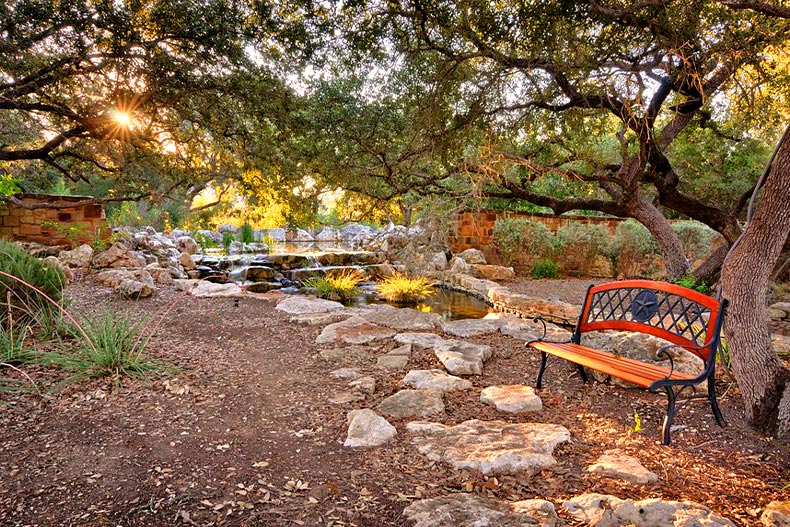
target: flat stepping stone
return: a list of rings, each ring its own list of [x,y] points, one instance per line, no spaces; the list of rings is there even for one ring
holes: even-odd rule
[[[515,315],[509,315],[500,319],[500,332],[504,335],[518,340],[529,341],[538,339],[543,333],[543,325],[539,322],[534,322],[530,319],[524,319]],[[571,339],[571,333],[552,323],[547,323],[546,339],[556,341],[565,341]]]
[[[398,370],[405,369],[409,361],[409,356],[405,355],[391,355],[387,354],[377,358],[377,367],[389,370]]]
[[[415,523],[415,527],[483,527],[487,526],[516,527],[559,527],[562,523],[557,516],[553,503],[543,500],[535,499],[512,502],[488,499],[464,493],[458,493],[437,498],[416,501],[404,510],[404,516]]]
[[[331,376],[337,379],[346,380],[350,380],[357,379],[363,375],[355,368],[341,368],[331,371],[330,374]]]
[[[657,482],[659,478],[656,474],[648,470],[641,464],[637,458],[623,454],[616,450],[608,451],[603,455],[593,464],[588,467],[587,471],[594,474],[601,474],[614,477],[634,484],[643,485]]]
[[[441,315],[434,313],[426,313],[407,308],[394,308],[390,306],[375,306],[379,308],[365,311],[359,315],[373,323],[395,329],[413,331],[432,330],[439,326],[439,324],[442,319]]]
[[[224,283],[224,284],[205,281],[199,281],[193,288],[188,291],[190,295],[201,298],[214,298],[239,297],[243,295],[243,291],[240,286],[232,283]]]
[[[445,406],[444,405],[442,392],[435,390],[402,390],[384,400],[378,405],[378,409],[382,414],[398,417],[403,417],[426,416],[444,413]]]
[[[404,383],[416,389],[428,389],[437,390],[443,392],[470,390],[473,386],[471,381],[447,374],[444,370],[432,369],[430,370],[415,370],[409,371],[403,380]]]
[[[534,474],[558,463],[552,454],[556,445],[570,440],[570,432],[560,425],[536,423],[511,423],[503,421],[491,421],[471,420],[453,426],[432,422],[412,422],[407,425],[407,429],[413,434],[412,442],[420,452],[432,460],[445,462],[457,470],[469,469],[478,471],[484,474]]]
[[[536,394],[532,387],[524,385],[506,385],[502,386],[493,386],[482,389],[480,398],[481,402],[495,407],[498,411],[515,414],[534,412],[542,410],[542,400]]]
[[[335,311],[312,313],[297,314],[289,318],[289,321],[297,324],[315,326],[323,326],[345,320],[351,317],[352,315],[347,309],[342,311]]]
[[[501,324],[498,320],[484,319],[462,319],[460,320],[441,322],[441,328],[443,332],[457,337],[465,338],[498,332],[500,328]]]
[[[280,301],[275,308],[276,311],[283,312],[287,314],[296,315],[308,313],[321,313],[333,311],[344,310],[345,308],[341,303],[309,296],[297,295],[293,295]]]
[[[339,365],[359,365],[372,362],[372,357],[371,352],[375,352],[377,348],[358,346],[350,346],[348,347],[336,348],[320,351],[319,356],[324,360],[331,363]]]
[[[366,376],[357,378],[348,383],[348,387],[352,389],[352,391],[360,393],[369,395],[375,393],[376,385],[376,379],[370,376]]]
[[[396,334],[395,330],[381,326],[375,325],[360,317],[355,316],[346,320],[328,325],[323,330],[316,339],[316,344],[332,343],[338,341],[348,344],[363,344],[379,340],[391,338]]]
[[[434,348],[443,344],[447,341],[438,335],[431,333],[400,333],[394,336],[395,341],[401,344],[410,344],[422,348]]]
[[[436,357],[444,366],[450,374],[457,375],[480,375],[482,372],[483,364],[491,357],[492,351],[490,346],[470,343],[462,341],[453,340],[447,341],[434,349],[434,353]]]
[[[352,410],[347,414],[348,430],[344,446],[353,448],[366,447],[373,447],[383,445],[393,438],[397,433],[396,429],[385,419],[369,409]]]
[[[412,344],[405,344],[387,353],[387,355],[396,356],[404,356],[411,357],[412,351]]]
[[[357,391],[343,391],[337,393],[328,400],[333,404],[341,405],[359,402],[365,400],[365,395]]]
[[[620,499],[614,496],[590,493],[577,496],[563,504],[569,513],[586,524],[598,527],[621,527],[627,525],[637,527],[666,527],[677,526],[736,527],[733,522],[711,511],[708,507],[692,502],[667,501],[657,498],[646,499],[639,501]]]

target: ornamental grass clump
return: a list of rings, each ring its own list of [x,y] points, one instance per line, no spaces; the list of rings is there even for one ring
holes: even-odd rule
[[[413,303],[417,303],[434,294],[435,290],[430,281],[423,277],[412,278],[400,273],[396,273],[380,281],[376,286],[379,296],[390,302],[405,304]]]
[[[309,278],[302,281],[303,287],[311,289],[317,297],[332,300],[341,301],[345,301],[357,296],[360,292],[359,284],[365,279],[364,272],[354,269],[323,276],[318,276]]]

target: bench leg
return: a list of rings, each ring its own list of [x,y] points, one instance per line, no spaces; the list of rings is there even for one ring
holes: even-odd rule
[[[727,426],[725,421],[718,405],[715,390],[715,380],[712,375],[708,379],[708,398],[710,402],[713,413],[717,423],[721,427]]]
[[[588,383],[589,380],[585,370],[583,366],[576,364],[577,369],[581,378],[584,383]]]
[[[662,441],[664,445],[670,445],[670,433],[675,414],[676,393],[674,391],[671,387],[666,387],[665,390],[667,394],[668,402],[667,410],[662,429]]]
[[[536,383],[536,388],[541,390],[542,386],[542,378],[547,364],[548,354],[545,352],[541,351],[541,362]]]

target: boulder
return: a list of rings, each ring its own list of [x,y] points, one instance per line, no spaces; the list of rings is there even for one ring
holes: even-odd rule
[[[368,376],[364,376],[355,379],[348,383],[348,387],[357,392],[369,395],[374,394],[376,389],[376,381],[374,377]]]
[[[472,272],[475,277],[498,282],[509,281],[515,279],[515,272],[513,267],[506,267],[494,265],[475,264],[471,266]]]
[[[542,410],[542,401],[535,393],[532,387],[524,385],[506,385],[502,386],[493,386],[482,389],[480,398],[481,402],[495,407],[498,411],[515,414],[534,412]]]
[[[403,380],[403,383],[416,389],[426,389],[435,390],[443,392],[460,391],[471,389],[473,385],[470,381],[455,376],[449,375],[444,371],[436,369],[430,370],[415,370],[409,371]]]
[[[66,266],[55,256],[46,256],[43,260],[45,263],[54,268],[59,269],[63,272],[65,277],[68,282],[72,282],[75,277],[74,272],[70,268]]]
[[[178,262],[184,269],[188,270],[195,269],[196,265],[189,252],[184,251],[179,254]]]
[[[348,344],[364,344],[378,340],[391,338],[396,334],[395,330],[374,324],[369,322],[363,318],[354,316],[348,319],[331,324],[325,327],[316,339],[316,343],[322,344],[338,341]]]
[[[165,268],[160,266],[159,264],[154,263],[146,266],[145,270],[150,274],[153,279],[155,283],[165,285],[170,285],[174,283],[174,279],[169,268]]]
[[[412,435],[412,442],[420,452],[432,460],[446,463],[456,470],[469,470],[478,471],[484,474],[526,474],[531,475],[553,466],[558,462],[552,455],[556,445],[570,440],[570,432],[560,425],[537,423],[512,423],[504,421],[492,421],[470,420],[456,425],[426,422],[412,422],[407,425],[407,429]]]
[[[425,416],[444,413],[444,409],[443,396],[442,392],[435,390],[402,390],[381,401],[377,408],[384,414],[397,417],[404,417]]]
[[[397,434],[396,429],[385,419],[369,409],[362,409],[349,412],[347,416],[347,421],[349,425],[346,439],[344,443],[345,447],[359,448],[360,447],[373,447],[385,444]]]
[[[112,267],[113,268],[141,268],[146,266],[146,259],[141,253],[130,250],[123,242],[116,242],[107,250],[97,254],[92,258],[92,267],[99,269]]]
[[[733,522],[713,512],[705,506],[691,502],[666,501],[659,498],[651,498],[638,501],[620,499],[614,496],[590,493],[577,496],[563,504],[569,513],[587,525],[594,525],[598,527],[620,527],[627,525],[638,527],[689,527],[698,525],[708,527],[736,527]]]
[[[765,527],[790,527],[790,501],[773,501],[766,506],[760,518],[761,521]]]
[[[463,319],[452,321],[443,321],[440,326],[443,332],[458,337],[465,338],[498,332],[502,324],[498,320],[492,319]]]
[[[299,243],[305,243],[309,242],[311,243],[315,241],[312,235],[306,231],[301,229],[297,229],[288,231],[286,233],[286,240],[290,242]]]
[[[216,297],[240,297],[243,293],[241,287],[236,284],[230,283],[218,283],[203,281],[199,281],[195,285],[189,292],[192,296],[205,298]]]
[[[330,226],[326,226],[315,236],[315,240],[321,242],[337,242],[340,238],[340,234],[338,230]]]
[[[449,265],[449,271],[452,273],[470,274],[472,271],[472,267],[461,258],[456,256],[450,260]]]
[[[656,474],[648,470],[634,457],[623,454],[616,450],[606,452],[594,463],[587,468],[588,473],[601,474],[623,480],[638,485],[644,485],[657,482],[659,478]]]
[[[482,251],[478,249],[471,248],[465,250],[458,255],[461,258],[468,264],[486,264],[487,262],[485,256]]]
[[[152,296],[156,291],[156,287],[153,279],[146,269],[135,274],[134,278],[122,278],[118,285],[114,288],[115,292],[126,298],[143,298]]]
[[[448,265],[448,261],[446,256],[444,252],[438,252],[434,253],[431,259],[431,263],[435,270],[441,271],[446,270]]]
[[[434,348],[434,353],[437,358],[444,366],[450,374],[457,375],[480,375],[482,372],[483,363],[491,357],[492,352],[490,346],[484,345],[480,345],[462,341],[452,340],[444,343],[439,346]]]
[[[558,518],[553,503],[544,500],[532,499],[512,502],[499,500],[487,499],[465,493],[455,493],[450,495],[415,501],[402,512],[404,516],[415,523],[415,527],[528,527],[560,527],[564,523]]]
[[[189,255],[197,254],[199,251],[199,247],[196,241],[192,237],[188,236],[181,236],[175,239],[175,245],[178,250]]]
[[[76,268],[85,269],[90,267],[94,251],[90,245],[84,244],[70,251],[62,251],[57,258],[64,266],[71,268]]]

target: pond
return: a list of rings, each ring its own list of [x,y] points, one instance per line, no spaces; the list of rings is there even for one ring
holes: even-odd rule
[[[417,304],[408,305],[394,304],[379,298],[373,290],[366,287],[362,293],[346,304],[350,306],[359,306],[375,304],[389,304],[398,307],[408,307],[422,312],[437,313],[445,320],[451,320],[483,318],[489,313],[494,312],[494,308],[477,298],[461,292],[439,287],[435,288],[436,292],[425,300]]]

